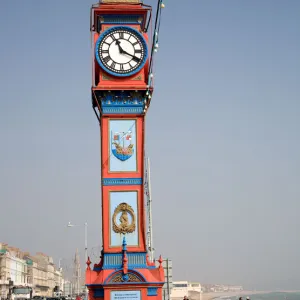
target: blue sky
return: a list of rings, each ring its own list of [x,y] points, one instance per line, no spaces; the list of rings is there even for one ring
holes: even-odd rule
[[[155,92],[147,118],[147,152],[151,159],[155,253],[173,259],[174,280],[192,280],[204,283],[230,283],[258,289],[300,289],[299,273],[300,263],[299,217],[300,139],[299,133],[300,95],[300,2],[296,0],[226,1],[165,0],[159,43],[159,51],[155,60]],[[90,223],[88,231],[90,254],[94,260],[101,243],[101,221],[99,127],[91,106],[90,92],[91,80],[91,51],[89,28],[89,11],[92,0],[19,1],[0,2],[0,135],[1,139],[0,156],[1,241],[6,242],[32,252],[41,251],[53,256],[56,261],[63,256],[66,266],[70,264],[76,248],[84,255],[84,227],[67,229],[68,220],[79,224]],[[144,2],[155,6],[155,0]]]

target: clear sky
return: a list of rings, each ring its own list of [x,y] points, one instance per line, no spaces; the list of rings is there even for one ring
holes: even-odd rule
[[[300,0],[207,1],[185,0],[166,0],[155,67],[155,93],[147,119],[147,152],[151,159],[155,253],[173,259],[174,280],[192,280],[204,283],[218,283],[241,284],[248,288],[265,289],[300,289],[300,233],[300,119]],[[89,24],[89,10],[93,0],[19,0],[15,1],[0,1],[0,196],[1,201],[0,240],[32,252],[41,251],[53,256],[57,264],[59,258],[64,258],[63,265],[70,266],[76,247],[84,257],[84,227],[66,228],[68,221],[83,225],[87,220],[90,255],[94,262],[101,245],[101,217],[99,127],[91,105],[90,93],[91,79],[91,54]],[[144,3],[155,4],[157,0],[152,0]]]

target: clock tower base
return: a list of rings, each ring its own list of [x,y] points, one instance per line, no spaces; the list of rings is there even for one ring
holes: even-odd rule
[[[90,300],[144,300],[148,299],[155,300],[162,300],[162,287],[164,284],[164,272],[162,264],[162,258],[160,257],[158,261],[160,266],[156,267],[154,263],[148,261],[148,254],[135,252],[133,253],[127,252],[125,239],[124,237],[123,245],[123,249],[121,253],[102,253],[100,263],[94,265],[92,270],[90,266],[91,262],[88,258],[86,274],[86,285],[89,291],[88,298]]]

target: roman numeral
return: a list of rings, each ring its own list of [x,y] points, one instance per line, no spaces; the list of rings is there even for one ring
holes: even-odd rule
[[[109,55],[107,56],[104,58],[103,57],[103,62],[108,63],[111,59]]]
[[[102,50],[102,53],[105,54],[107,53],[108,55],[109,51],[110,50]]]
[[[140,43],[136,42],[132,44],[134,46]]]
[[[142,53],[142,50],[140,49],[136,50],[135,49],[135,53]]]
[[[115,67],[116,63],[114,62],[113,61],[110,67],[114,69],[115,69]]]
[[[119,32],[120,38],[120,39],[124,39],[124,32]]]
[[[116,39],[112,33],[111,37],[113,40],[114,42]]]
[[[139,58],[135,56],[134,56],[132,60],[138,63],[140,60],[140,58]]]
[[[123,64],[120,64],[120,70],[123,71],[124,71],[124,68]]]
[[[128,34],[128,36],[127,40],[129,40],[131,36],[131,34]]]

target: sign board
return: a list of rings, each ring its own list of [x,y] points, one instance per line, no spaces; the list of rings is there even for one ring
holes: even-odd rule
[[[111,295],[110,300],[140,300],[141,298],[141,292],[139,291],[111,291]]]

